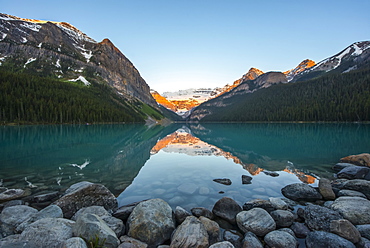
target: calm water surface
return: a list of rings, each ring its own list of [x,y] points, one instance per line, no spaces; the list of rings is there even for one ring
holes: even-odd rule
[[[56,190],[64,190],[72,184],[83,180],[105,184],[118,198],[119,206],[141,200],[158,197],[164,199],[174,208],[179,205],[189,210],[196,205],[211,208],[216,201],[224,196],[231,197],[242,205],[245,201],[256,198],[282,197],[280,190],[286,185],[297,181],[317,185],[317,178],[334,176],[331,168],[340,158],[348,155],[369,152],[370,148],[370,125],[362,124],[220,124],[156,126],[151,128],[143,125],[128,124],[122,125],[98,125],[84,126],[72,125],[50,126],[22,126],[12,127],[6,126],[0,128],[0,184],[9,188],[27,188],[34,193]],[[217,178],[231,178],[232,184],[228,186],[213,182]],[[252,176],[252,184],[242,184],[241,175]],[[271,172],[275,172],[279,175],[271,176]]]

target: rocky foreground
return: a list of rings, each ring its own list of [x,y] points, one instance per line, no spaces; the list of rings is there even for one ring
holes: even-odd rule
[[[338,163],[334,167],[338,172],[337,179],[331,181],[323,178],[319,180],[319,187],[315,188],[303,183],[289,184],[281,190],[285,198],[256,199],[248,202],[241,206],[231,198],[225,197],[216,202],[212,210],[200,207],[191,209],[191,213],[179,206],[174,210],[162,199],[152,199],[118,208],[115,196],[103,185],[86,182],[81,182],[70,186],[62,196],[54,193],[24,197],[21,189],[12,189],[0,188],[0,247],[78,247],[117,247],[121,248],[132,247],[240,247],[248,248],[269,247],[322,247],[370,247],[370,158],[370,154],[361,154],[356,159],[349,157],[343,159],[344,163]]]

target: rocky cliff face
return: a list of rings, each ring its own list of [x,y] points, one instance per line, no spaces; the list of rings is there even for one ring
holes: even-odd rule
[[[313,60],[305,59],[307,60],[302,61],[296,68],[289,70],[283,73],[287,76],[287,80],[289,81],[292,81],[294,78],[296,76],[307,69],[312,67],[316,65],[316,64]]]
[[[110,40],[105,39],[101,42],[97,42],[70,24],[62,22],[53,22],[25,19],[4,14],[0,14],[0,66],[21,72],[34,73],[44,76],[53,77],[71,81],[82,81],[86,86],[92,82],[108,84],[116,90],[118,94],[130,100],[138,99],[145,103],[157,108],[157,105],[150,93],[150,88],[134,66],[113,44]]]

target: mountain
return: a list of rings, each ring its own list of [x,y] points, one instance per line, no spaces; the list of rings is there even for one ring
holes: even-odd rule
[[[325,59],[321,61],[315,65],[305,69],[296,75],[290,80],[294,82],[298,81],[302,81],[316,77],[330,72],[333,73],[345,73],[349,72],[353,70],[360,69],[366,67],[370,61],[370,41],[362,41],[360,42],[356,42],[347,47],[343,50],[335,55]]]
[[[161,96],[158,92],[154,91],[151,92],[155,100],[161,105],[175,112],[185,118],[191,113],[189,111],[200,104],[230,91],[246,80],[253,80],[264,73],[260,70],[252,67],[249,71],[231,85],[228,84],[221,88],[204,88],[180,90],[176,92],[164,92]]]
[[[150,106],[158,111],[158,105],[150,93],[150,88],[134,66],[108,38],[98,42],[88,36],[70,24],[65,22],[55,22],[26,19],[4,14],[0,14],[0,70],[21,74],[34,75],[56,80],[84,85],[88,87],[99,84],[106,85],[111,89],[113,94],[117,95],[120,99],[129,105],[135,105],[136,101]]]
[[[269,72],[261,75],[255,79],[244,81],[232,90],[200,105],[192,110],[187,120],[192,121],[370,121],[370,100],[368,96],[370,92],[370,41],[356,42],[339,53],[314,65],[313,61],[305,60],[294,69],[284,73],[278,72]]]

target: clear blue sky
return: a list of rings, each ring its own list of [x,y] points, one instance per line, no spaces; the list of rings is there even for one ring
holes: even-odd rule
[[[265,0],[252,1],[246,0],[109,0],[102,1],[68,0],[59,1],[49,0],[0,0],[0,12],[26,18],[69,22],[97,41],[108,38],[132,61],[150,87],[160,92],[197,87],[221,87],[239,78],[252,67],[266,71],[285,71],[294,67],[307,58],[317,62],[338,52],[355,41],[370,40],[370,0],[313,0],[309,1]]]

